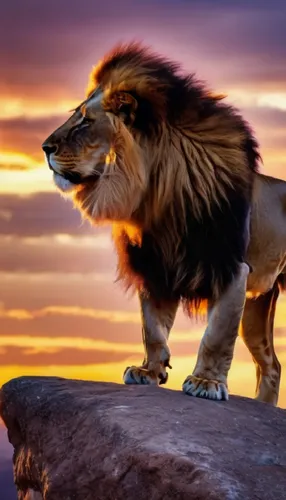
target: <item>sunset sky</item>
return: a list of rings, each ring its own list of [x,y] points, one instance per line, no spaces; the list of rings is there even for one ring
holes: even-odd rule
[[[44,161],[41,144],[48,134],[68,117],[68,111],[84,97],[90,69],[116,42],[141,39],[161,53],[181,62],[186,71],[195,72],[215,90],[227,93],[229,101],[240,108],[256,132],[264,161],[263,171],[286,180],[286,4],[284,0],[235,1],[149,0],[140,1],[52,0],[41,2],[37,0],[6,0],[1,6],[0,60],[0,237],[0,385],[11,378],[25,374],[38,374],[120,382],[125,366],[142,362],[141,328],[137,300],[124,295],[119,285],[114,283],[116,261],[108,229],[94,228],[82,221],[70,202],[63,199],[53,185],[50,172]],[[190,323],[180,311],[171,336],[172,366],[167,387],[179,389],[185,377],[192,372],[200,339],[205,325]],[[229,380],[230,392],[253,397],[255,385],[255,369],[247,350],[239,338]],[[286,297],[280,297],[276,320],[276,347],[278,356],[284,368],[279,405],[286,408]]]

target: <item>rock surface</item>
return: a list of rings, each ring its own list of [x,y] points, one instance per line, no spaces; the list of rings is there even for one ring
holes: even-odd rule
[[[0,413],[8,429],[8,437],[14,448],[14,470],[19,499],[70,500],[162,500],[207,500],[282,500],[286,498],[286,411],[245,398],[233,397],[227,402],[214,402],[186,396],[180,392],[149,386],[128,386],[45,377],[22,377],[11,381],[4,385],[0,393]]]

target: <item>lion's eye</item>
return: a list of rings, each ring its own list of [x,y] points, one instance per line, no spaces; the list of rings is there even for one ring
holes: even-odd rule
[[[91,119],[85,116],[84,116],[82,120],[81,125],[87,125],[93,122],[94,120]]]
[[[128,103],[121,103],[118,108],[119,113],[125,114],[126,116],[130,114],[131,109],[131,105]]]

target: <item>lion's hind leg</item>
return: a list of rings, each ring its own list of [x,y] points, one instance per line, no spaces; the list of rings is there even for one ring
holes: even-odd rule
[[[238,275],[229,286],[223,296],[215,303],[210,312],[208,325],[205,332],[200,345],[197,361],[193,374],[187,377],[183,384],[183,390],[186,394],[207,399],[220,400],[228,400],[227,376],[232,361],[235,342],[238,335],[239,324],[241,319],[245,302],[247,280],[249,272],[249,265],[242,263]]]
[[[279,294],[278,279],[272,289],[268,292],[254,299],[247,299],[242,320],[241,336],[250,352],[256,366],[257,381],[256,392],[256,398],[261,401],[270,403],[276,406],[278,401],[280,380],[281,371],[281,367],[275,353],[273,339],[273,333],[276,304]]]
[[[145,358],[142,365],[138,367],[135,366],[127,367],[123,376],[123,380],[125,384],[153,384],[160,385],[166,383],[168,378],[168,374],[165,368],[170,367],[170,352],[167,343],[169,334],[174,322],[178,306],[177,302],[165,304],[157,304],[143,295],[139,294],[141,308],[143,341],[145,349]]]

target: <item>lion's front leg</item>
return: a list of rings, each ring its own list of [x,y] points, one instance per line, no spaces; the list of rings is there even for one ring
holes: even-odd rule
[[[178,302],[160,303],[156,303],[151,299],[139,293],[139,297],[141,309],[143,342],[145,350],[145,357],[142,365],[138,367],[135,366],[127,367],[124,373],[123,379],[125,384],[162,384],[166,383],[168,376],[166,368],[170,366],[170,351],[167,344],[169,334],[174,322],[178,306]]]
[[[247,264],[241,264],[239,274],[229,287],[222,297],[216,302],[210,311],[208,325],[201,342],[196,365],[192,375],[188,376],[183,384],[183,391],[187,394],[194,396],[217,400],[228,400],[227,376],[231,365],[235,343],[238,333],[239,325],[242,315],[245,302],[247,278],[249,273],[249,268]]]

